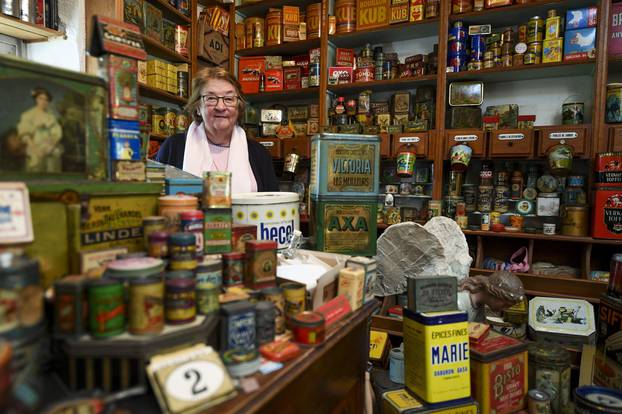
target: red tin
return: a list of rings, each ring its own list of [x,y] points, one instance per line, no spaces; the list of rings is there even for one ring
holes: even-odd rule
[[[613,239],[622,239],[622,186],[617,187],[603,187],[597,188],[594,192],[593,216],[592,225],[592,237],[596,238]]]
[[[310,311],[306,311],[293,316],[290,322],[294,341],[301,344],[308,345],[317,345],[323,343],[325,336],[325,320],[321,313]]]

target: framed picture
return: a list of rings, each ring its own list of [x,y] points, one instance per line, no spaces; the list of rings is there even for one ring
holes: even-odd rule
[[[33,231],[28,189],[24,183],[6,182],[0,182],[0,244],[8,244],[32,242],[34,238]]]
[[[81,178],[104,179],[108,177],[107,157],[108,151],[105,125],[107,108],[106,84],[100,78],[30,62],[0,54],[0,89],[5,97],[10,97],[0,109],[0,175],[4,179],[17,179],[21,180],[38,179]]]

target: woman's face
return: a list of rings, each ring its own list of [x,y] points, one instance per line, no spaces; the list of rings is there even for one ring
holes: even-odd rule
[[[40,93],[42,94],[37,95],[35,99],[36,103],[36,106],[43,110],[46,110],[49,104],[49,100],[46,94]]]
[[[209,102],[209,97],[234,97],[238,95],[234,86],[230,83],[224,80],[218,79],[210,79],[204,87],[201,94],[202,96],[199,109],[205,128],[208,133],[217,133],[232,130],[236,123],[238,118],[238,103],[235,98],[235,105],[228,105],[221,99],[217,99],[215,105]]]

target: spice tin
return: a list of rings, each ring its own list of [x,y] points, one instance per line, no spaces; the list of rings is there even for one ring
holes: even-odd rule
[[[232,216],[232,209],[228,208],[212,208],[204,210],[204,250],[206,254],[223,253],[231,252],[231,238]]]
[[[166,227],[166,221],[165,217],[161,216],[149,216],[143,218],[143,234],[146,247],[149,243],[149,235],[154,232],[159,231],[164,231]]]
[[[196,316],[196,307],[195,280],[187,278],[172,278],[165,281],[165,316],[167,324],[179,325],[189,323],[195,320]]]
[[[528,369],[527,344],[519,340],[491,331],[480,343],[471,344],[472,393],[474,398],[479,402],[482,412],[489,413],[506,413],[515,412],[525,408],[525,396],[527,392],[528,380]]]
[[[586,206],[572,206],[564,205],[562,208],[562,223],[561,234],[563,235],[584,237],[588,235],[589,219],[589,208]]]
[[[285,300],[283,294],[283,289],[279,287],[271,287],[260,290],[264,300],[272,302],[274,304],[275,320],[275,330],[276,334],[281,334],[285,332]]]
[[[203,208],[231,208],[231,172],[212,171],[204,172],[203,185],[203,195],[202,204]]]
[[[290,322],[294,341],[301,344],[308,345],[319,345],[325,340],[325,321],[323,315],[317,312],[305,311],[293,316]]]
[[[198,201],[197,197],[179,194],[181,195],[170,195],[159,197],[159,216],[165,216],[167,225],[166,228],[168,232],[174,232],[179,231],[179,226],[180,222],[179,217],[179,213],[186,211],[193,211],[197,209],[198,205]]]
[[[579,346],[583,344],[593,344],[595,340],[595,319],[593,305],[584,300],[563,298],[533,297],[529,303],[529,325],[532,338],[536,340],[562,344],[566,346]]]
[[[570,354],[566,350],[559,346],[540,342],[535,342],[528,345],[529,373],[529,388],[543,391],[550,397],[551,407],[554,413],[560,412],[564,412],[570,400]]]
[[[586,385],[575,388],[574,392],[575,410],[575,414],[596,414],[601,413],[614,414],[618,414],[622,413],[622,392],[614,389],[597,386]]]
[[[312,196],[325,195],[338,196],[375,194],[379,186],[380,142],[379,136],[367,135],[335,134],[324,134],[315,135],[311,140],[311,163],[309,191]]]
[[[183,269],[193,270],[197,267],[196,250],[196,239],[194,233],[174,233],[169,236],[169,247],[170,261],[169,265],[172,270],[185,270]]]
[[[471,392],[469,365],[469,342],[467,330],[467,313],[463,312],[416,313],[408,309],[404,309],[403,327],[404,331],[405,377],[405,385],[407,389],[429,403],[437,403],[469,397]]]
[[[260,301],[255,305],[256,317],[256,336],[258,344],[261,345],[274,341],[275,335],[275,324],[276,310],[273,302],[265,300],[264,301]]]
[[[203,255],[204,247],[203,237],[204,229],[203,231],[204,216],[203,212],[199,210],[184,212],[180,213],[180,224],[182,232],[191,233],[195,235],[196,255],[199,257]]]
[[[607,85],[606,112],[606,122],[611,123],[617,123],[622,122],[622,114],[620,110],[622,105],[622,83],[611,83]]]
[[[54,333],[58,336],[78,336],[84,333],[86,327],[87,307],[87,303],[85,299],[85,286],[86,278],[83,276],[73,275],[64,277],[54,283]],[[11,317],[11,311],[8,308],[3,314],[4,320],[0,327],[0,332],[4,332],[13,327],[17,326],[17,317]]]
[[[206,282],[211,283],[217,286],[222,286],[222,259],[212,259],[204,258],[203,262],[200,262],[195,270],[195,276],[197,283],[202,283]]]
[[[277,243],[270,240],[260,240],[247,241],[245,245],[246,255],[245,285],[255,289],[274,285],[276,281],[276,276],[277,260],[276,253]]]
[[[161,231],[157,231],[151,233],[148,238],[148,254],[150,257],[160,259],[168,256],[168,233]]]
[[[129,291],[128,320],[129,318],[128,330],[131,334],[138,335],[146,335],[160,333],[164,327],[164,284],[160,278],[143,278],[141,279],[135,279],[130,282]]]
[[[537,389],[533,389],[528,392],[528,411],[531,413],[551,413],[551,402],[550,396],[546,393]]]
[[[248,350],[253,350],[256,346],[256,336],[255,305],[245,300],[224,304],[221,308],[221,351],[238,348]]]
[[[280,284],[283,291],[285,316],[287,324],[289,325],[291,318],[299,313],[304,312],[306,308],[306,286],[303,284],[292,282]]]
[[[245,253],[234,252],[229,253],[225,253],[222,255],[223,267],[223,285],[226,287],[242,285],[244,281],[245,257]]]
[[[125,316],[124,293],[122,283],[111,279],[96,279],[87,284],[89,316],[89,326],[91,335],[96,338],[104,338],[119,335],[124,332],[125,324]]]
[[[165,263],[161,259],[149,257],[133,257],[135,258],[123,259],[114,261],[107,263],[106,268],[105,276],[110,278],[124,281],[136,278],[152,277],[161,274],[164,269]]]
[[[219,309],[219,302],[220,286],[210,282],[201,282],[196,284],[196,302],[198,314],[206,315],[216,311]]]
[[[356,0],[336,0],[335,6],[336,24],[336,33],[339,34],[344,33],[348,33],[354,31],[356,27]]]
[[[408,309],[417,312],[437,312],[457,310],[457,278],[450,276],[427,276],[429,277],[408,278],[407,286],[408,304]]]

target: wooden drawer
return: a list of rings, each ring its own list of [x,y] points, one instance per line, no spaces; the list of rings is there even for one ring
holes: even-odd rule
[[[379,135],[381,139],[380,146],[380,154],[381,158],[390,158],[391,156],[391,138],[389,134],[387,133],[381,133],[377,135]]]
[[[291,153],[296,153],[302,158],[310,158],[310,140],[307,136],[303,138],[291,138],[282,140],[282,153],[284,157]]]
[[[256,140],[267,149],[270,154],[273,158],[281,158],[283,157],[281,141],[279,138],[273,137],[268,138],[257,138]]]
[[[414,144],[416,155],[421,158],[427,158],[428,154],[429,132],[414,132],[412,133],[401,133],[392,135],[392,157],[396,157],[399,152],[409,144]]]
[[[472,148],[473,152],[472,157],[481,157],[485,156],[486,148],[486,136],[484,131],[477,129],[451,129],[446,131],[445,147],[444,156],[447,160],[449,157],[449,150],[452,146],[462,144],[467,145]]]
[[[547,156],[550,148],[561,143],[563,141],[572,147],[575,156],[582,156],[587,155],[587,127],[580,125],[562,125],[558,126],[538,127],[539,135],[538,156]]]
[[[497,156],[502,157],[528,157],[532,155],[533,151],[533,130],[529,129],[504,129],[500,130],[494,130],[490,132],[490,156],[493,157]]]
[[[622,124],[621,126],[609,127],[609,151],[616,152],[622,151]]]

